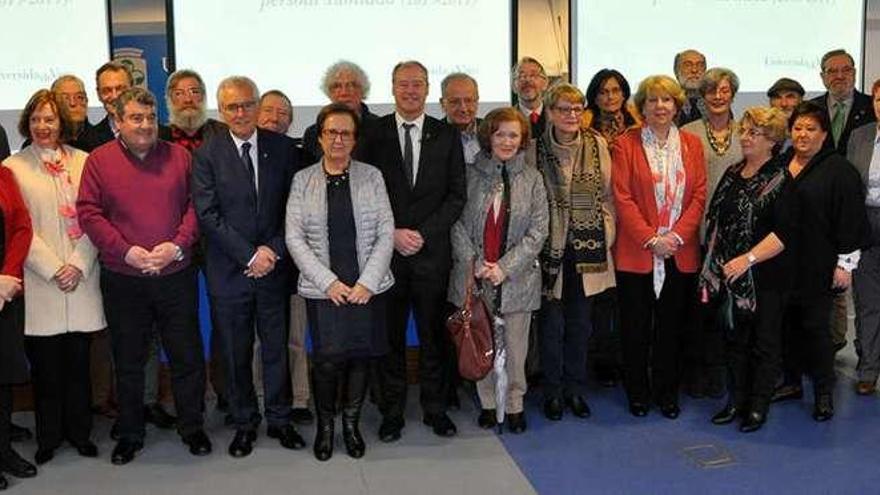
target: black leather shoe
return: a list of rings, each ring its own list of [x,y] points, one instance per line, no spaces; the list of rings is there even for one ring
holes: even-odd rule
[[[497,414],[495,409],[482,409],[478,417],[478,426],[483,429],[490,429],[496,426],[497,422],[496,418]]]
[[[558,421],[562,419],[564,407],[563,399],[557,397],[553,397],[555,398],[546,399],[544,403],[544,415],[549,419],[553,421]]]
[[[150,423],[161,429],[171,429],[175,427],[177,421],[176,417],[167,413],[159,403],[155,403],[144,406],[144,420],[146,423]]]
[[[6,490],[7,489],[9,485],[7,479],[2,475],[4,474],[0,473],[0,491]]]
[[[630,402],[629,406],[629,410],[630,414],[636,417],[643,417],[647,416],[649,409],[649,405],[645,403],[637,402]]]
[[[761,412],[753,411],[745,416],[739,428],[740,432],[747,433],[757,431],[762,427],[766,420],[766,414]]]
[[[524,412],[518,413],[506,414],[506,421],[508,428],[509,432],[516,434],[520,434],[526,431],[527,425]]]
[[[278,439],[281,446],[287,449],[296,450],[304,448],[306,444],[303,438],[299,434],[293,426],[288,424],[278,427],[268,427],[267,432],[267,436],[270,438]]]
[[[358,421],[343,417],[342,424],[342,436],[346,451],[349,456],[356,459],[364,456],[366,446],[358,427]]]
[[[34,456],[34,460],[37,465],[43,465],[50,461],[54,458],[54,449],[44,448],[38,448]]]
[[[237,430],[233,439],[228,448],[228,452],[230,456],[237,458],[245,457],[251,454],[257,436],[255,431]]]
[[[444,413],[439,414],[425,414],[423,418],[423,423],[426,425],[431,427],[435,435],[442,437],[454,437],[457,433],[457,428],[450,418]]]
[[[591,416],[591,411],[589,406],[583,396],[575,396],[566,399],[566,402],[569,407],[574,415],[580,418],[587,418]]]
[[[113,450],[111,456],[111,462],[115,465],[124,465],[130,463],[138,452],[143,449],[143,442],[141,441],[122,439],[117,444]]]
[[[803,396],[803,390],[801,386],[786,384],[784,384],[776,388],[771,399],[771,402],[778,402],[790,400],[800,400]]]
[[[679,405],[673,402],[671,402],[660,405],[660,411],[663,416],[669,419],[677,419],[680,414],[680,410]]]
[[[24,459],[16,452],[10,449],[10,450],[4,453],[0,457],[0,472],[5,472],[17,478],[31,478],[36,476],[37,472],[37,468],[32,464]]]
[[[314,416],[312,412],[307,408],[293,408],[291,412],[291,421],[296,424],[301,425],[311,425],[314,421]]]
[[[737,417],[741,415],[741,411],[735,405],[728,403],[722,410],[717,413],[711,418],[711,422],[716,425],[725,425],[730,423],[734,421]]]
[[[334,433],[335,417],[332,415],[326,416],[322,416],[319,409],[319,415],[316,434],[313,446],[313,452],[316,459],[320,461],[328,461],[332,456],[334,448]]]
[[[83,442],[70,442],[72,446],[76,449],[77,453],[82,457],[87,457],[92,458],[97,457],[98,453],[98,449],[96,445],[89,440],[87,440]]]
[[[199,430],[195,432],[182,437],[182,442],[189,447],[189,452],[195,456],[206,456],[212,452],[212,445],[210,440],[203,430]]]
[[[380,441],[387,443],[393,442],[399,440],[401,437],[401,431],[404,426],[404,421],[402,417],[396,416],[390,416],[388,417],[383,417],[383,419],[379,429],[379,435]]]
[[[830,420],[834,415],[833,397],[829,394],[823,394],[818,396],[815,402],[814,409],[812,416],[815,421],[822,422]]]
[[[33,436],[32,432],[27,428],[17,425],[13,423],[10,423],[9,432],[10,442],[20,442],[28,440],[32,438]]]

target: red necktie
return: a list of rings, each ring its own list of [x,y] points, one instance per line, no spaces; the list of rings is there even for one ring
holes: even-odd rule
[[[540,116],[538,112],[537,111],[533,111],[530,115],[530,120],[531,124],[537,124],[539,120]]]

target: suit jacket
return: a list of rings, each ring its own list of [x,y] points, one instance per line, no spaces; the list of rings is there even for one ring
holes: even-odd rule
[[[0,162],[1,162],[10,156],[10,148],[7,135],[5,129],[0,125]]]
[[[115,139],[114,133],[109,121],[109,115],[106,115],[101,121],[94,125],[88,125],[77,138],[78,146],[73,143],[69,143],[73,146],[83,150],[83,151],[90,152],[99,146]],[[160,124],[158,132],[159,139],[166,141],[172,141],[170,128]]]
[[[864,184],[867,185],[869,168],[871,162],[874,149],[874,143],[876,139],[878,131],[877,124],[872,122],[856,129],[851,133],[847,149],[846,157],[857,169],[861,177]]]
[[[290,260],[285,246],[284,233],[285,210],[292,178],[299,165],[299,153],[291,138],[269,131],[257,129],[257,169],[259,194],[255,193],[247,170],[229,132],[217,134],[194,152],[193,199],[201,231],[206,239],[205,269],[210,295],[227,299],[247,297],[259,288],[288,291],[291,273]],[[259,245],[267,245],[279,257],[274,270],[261,279],[249,279],[243,273]]]
[[[612,147],[612,182],[617,213],[617,237],[614,246],[614,259],[619,271],[645,274],[652,272],[652,252],[644,246],[657,232],[659,225],[652,172],[642,145],[641,127],[628,130],[617,138]],[[696,273],[700,263],[700,243],[698,234],[706,201],[706,170],[701,142],[698,137],[685,131],[680,131],[681,152],[686,176],[686,182],[682,202],[682,213],[672,229],[685,242],[674,256],[678,270],[683,273]]]
[[[862,126],[868,123],[877,121],[873,109],[872,100],[870,96],[861,92],[854,90],[852,107],[849,111],[845,125],[836,148],[840,155],[846,156],[848,141],[853,130]],[[820,105],[828,111],[829,121],[833,119],[833,110],[827,108],[828,94],[827,92],[811,100],[811,101]],[[825,145],[834,148],[833,135],[829,129]]]
[[[451,265],[450,229],[459,216],[464,206],[466,197],[464,160],[459,132],[455,128],[426,115],[422,132],[418,171],[415,186],[410,185],[403,168],[403,160],[394,113],[382,117],[365,127],[357,152],[357,159],[379,168],[383,175],[394,215],[396,228],[416,229],[422,235],[424,242],[422,249],[411,257],[402,257],[396,251],[391,266],[396,274],[395,266],[401,263],[411,263],[417,275],[445,286]]]

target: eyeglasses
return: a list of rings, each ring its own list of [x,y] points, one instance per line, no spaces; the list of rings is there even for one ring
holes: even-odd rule
[[[576,116],[579,116],[583,114],[585,110],[583,106],[561,106],[557,105],[553,107],[553,109],[563,115],[568,115],[572,114]]]
[[[477,102],[474,98],[444,98],[444,101],[448,104],[453,107],[472,107],[476,106]]]
[[[622,90],[618,87],[614,87],[614,88],[600,90],[598,94],[600,96],[606,97],[615,96],[622,94]]]
[[[83,92],[79,92],[77,93],[58,93],[59,97],[66,103],[87,104],[87,95]]]
[[[233,114],[239,113],[241,111],[247,111],[245,112],[253,111],[256,107],[257,103],[256,99],[243,102],[239,103],[231,103],[223,105],[224,111]]]
[[[855,72],[855,67],[847,66],[845,67],[828,68],[823,71],[824,74],[831,76],[845,75],[849,75]]]
[[[204,94],[201,88],[195,87],[189,88],[181,88],[172,90],[171,95],[174,98],[181,98],[187,95],[193,97],[200,97]]]
[[[756,128],[739,128],[739,135],[742,137],[748,137],[753,139],[762,136],[766,136],[766,133]]]
[[[546,79],[545,75],[539,72],[531,72],[527,73],[518,73],[516,77],[517,80],[529,80]]]
[[[354,138],[354,132],[349,130],[345,130],[329,129],[322,129],[322,135],[326,138],[331,142],[332,142],[339,138],[344,142],[351,142]]]

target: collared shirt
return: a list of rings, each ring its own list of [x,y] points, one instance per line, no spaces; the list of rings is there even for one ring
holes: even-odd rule
[[[536,112],[540,116],[543,112],[543,101],[538,107],[534,109],[530,109],[521,103],[518,103],[518,108],[527,119],[531,122],[530,117],[533,112]]]
[[[879,126],[875,137],[872,156],[868,169],[867,186],[866,205],[873,207],[880,207],[880,128]]]
[[[108,123],[111,130],[115,138],[119,136],[119,130],[114,117],[108,114],[107,119],[108,117]]]
[[[836,109],[835,105],[839,102],[844,104],[844,113],[843,120],[845,123],[853,106],[854,98],[854,91],[851,91],[849,95],[844,100],[837,100],[829,93],[827,97],[826,103],[828,111],[829,122],[833,122]]]
[[[195,133],[191,135],[177,126],[172,125],[170,126],[171,132],[171,141],[182,146],[192,153],[204,142],[204,125],[199,128]]]
[[[424,129],[425,114],[423,113],[413,121],[408,121],[401,116],[398,112],[395,112],[395,117],[402,157],[404,155],[405,145],[405,137],[406,131],[403,126],[404,123],[416,126],[410,130],[410,134],[413,147],[413,169],[412,171],[413,183],[417,182],[423,127]]]
[[[259,167],[257,137],[257,131],[255,129],[251,136],[246,140],[242,140],[230,131],[230,135],[235,145],[237,154],[240,158],[242,155],[242,146],[245,142],[249,142],[251,146],[249,153],[251,159],[254,167],[254,184],[258,191],[259,189]],[[244,165],[242,159],[242,167]]]
[[[476,158],[480,151],[480,146],[477,134],[476,121],[474,121],[468,128],[460,133],[462,142],[465,161],[466,164],[471,165],[476,162]]]

